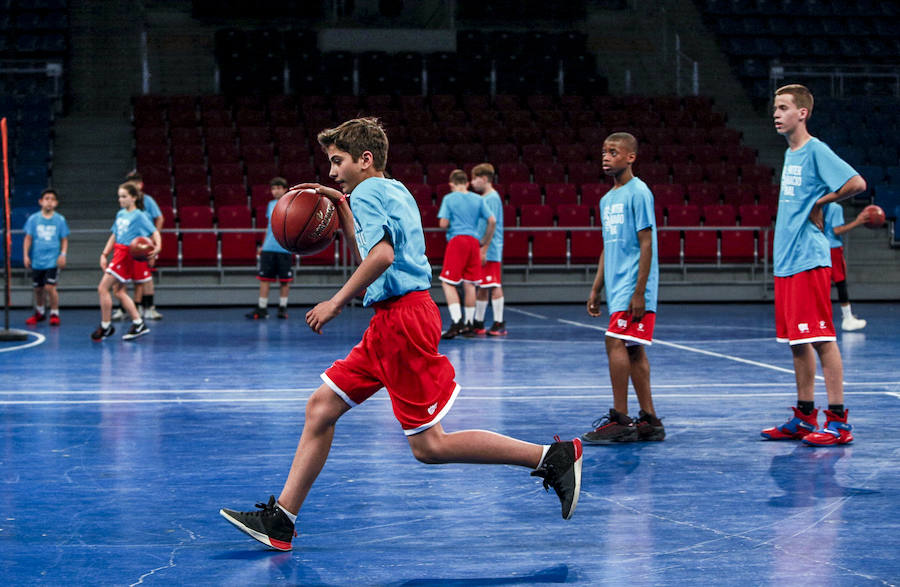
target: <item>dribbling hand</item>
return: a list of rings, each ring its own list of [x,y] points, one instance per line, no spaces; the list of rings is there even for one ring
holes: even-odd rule
[[[317,193],[327,198],[337,205],[344,196],[344,194],[335,188],[324,186],[318,183],[301,183],[290,188],[290,190],[305,189],[312,189]]]
[[[336,304],[330,301],[321,302],[306,313],[306,323],[312,330],[318,334],[322,334],[322,327],[342,312],[342,306]]]

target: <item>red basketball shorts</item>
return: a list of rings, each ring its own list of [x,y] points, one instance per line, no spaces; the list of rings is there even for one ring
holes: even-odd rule
[[[437,352],[441,331],[441,320],[438,308],[427,291],[421,291],[373,304],[375,312],[362,339],[344,359],[336,361],[321,376],[324,382],[351,407],[363,402],[383,387],[387,389],[395,415],[406,435],[412,435],[425,430],[437,423],[448,413],[459,391],[459,386],[455,381],[455,371],[449,359]]]
[[[843,247],[835,247],[830,249],[831,252],[832,270],[831,278],[834,283],[838,283],[846,280],[846,261],[843,252]]]
[[[467,281],[478,284],[481,279],[480,243],[475,237],[464,235],[459,235],[452,238],[447,244],[440,279],[445,282],[456,285],[463,281]]]
[[[501,262],[493,261],[488,261],[481,266],[481,281],[480,286],[485,288],[490,287],[502,287],[502,282],[501,278],[502,270],[502,266]]]
[[[628,346],[634,344],[651,345],[655,322],[655,312],[645,312],[644,316],[639,320],[635,321],[630,314],[624,311],[619,311],[611,314],[608,328],[605,334],[609,337],[625,340]]]
[[[152,276],[147,262],[139,261],[134,260],[130,253],[130,246],[116,243],[114,246],[114,250],[112,262],[107,267],[106,272],[112,275],[121,282],[126,283],[130,281],[141,283],[151,280]]]
[[[837,340],[832,318],[832,307],[830,299],[831,279],[831,267],[818,267],[791,276],[774,278],[775,294],[776,337],[779,342],[788,342],[792,345],[797,344]]]

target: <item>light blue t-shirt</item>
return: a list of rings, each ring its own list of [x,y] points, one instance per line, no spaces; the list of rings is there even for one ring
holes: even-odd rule
[[[827,194],[838,190],[850,179],[858,174],[852,167],[837,156],[825,143],[814,137],[796,151],[787,148],[785,155],[774,236],[774,276],[785,277],[819,267],[831,267],[829,240],[809,219],[809,215],[817,200]]]
[[[151,236],[157,229],[144,211],[137,209],[130,212],[123,208],[118,211],[114,222],[111,228],[111,232],[115,233],[115,240],[116,244],[129,245],[133,239],[139,236]]]
[[[364,307],[376,302],[415,291],[425,291],[431,288],[432,270],[425,254],[425,242],[420,213],[413,197],[401,182],[392,179],[372,177],[360,183],[353,191],[349,200],[354,218],[356,240],[360,255],[364,259],[375,245],[387,237],[394,248],[394,263],[367,288],[364,299]]]
[[[829,242],[831,248],[843,247],[843,241],[842,237],[835,234],[834,227],[845,225],[844,216],[844,212],[842,206],[836,202],[832,202],[825,206],[824,217],[825,234]]]
[[[610,314],[628,309],[637,284],[640,254],[639,231],[650,228],[652,239],[652,255],[650,271],[645,291],[645,310],[655,312],[657,308],[659,273],[657,249],[657,232],[652,193],[646,184],[635,176],[625,185],[607,192],[599,202],[604,246],[604,278],[608,310]]]
[[[447,232],[447,241],[456,236],[465,235],[479,238],[483,231],[479,234],[478,227],[479,220],[482,219],[486,222],[491,215],[484,198],[472,192],[453,192],[449,193],[443,197],[438,213],[438,218],[446,218],[451,222]]]
[[[271,225],[271,217],[273,209],[277,205],[278,199],[273,198],[268,202],[266,211],[267,227],[266,232],[262,247],[262,251],[285,254],[290,254],[290,252],[283,248],[274,237]]]
[[[490,213],[494,216],[496,223],[495,230],[487,250],[486,261],[502,262],[503,238],[503,204],[499,195],[494,189],[482,196],[482,197]],[[482,239],[485,233],[487,226],[487,219],[479,219],[477,227],[477,238]]]
[[[153,223],[162,213],[160,207],[153,197],[148,194],[144,194],[143,198],[144,208],[144,212]]]
[[[29,253],[33,269],[40,270],[55,268],[57,264],[57,260],[61,251],[61,240],[69,236],[69,230],[65,218],[61,214],[54,212],[50,218],[45,218],[41,212],[36,212],[27,219],[24,227],[25,233],[32,237],[32,245]]]

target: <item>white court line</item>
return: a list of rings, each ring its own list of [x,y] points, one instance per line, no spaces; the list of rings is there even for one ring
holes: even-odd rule
[[[794,374],[793,369],[788,369],[769,364],[720,353],[705,350],[674,343],[664,341],[654,338],[652,342],[663,346],[667,346],[681,350],[729,360],[750,365],[769,369],[785,373]],[[606,331],[606,327],[600,327],[562,319],[556,319],[562,323],[597,330]],[[824,376],[816,375],[816,379],[820,380],[824,380]]]
[[[0,348],[0,353],[8,352],[25,349],[42,344],[46,340],[45,336],[39,333],[26,331],[17,330],[16,332],[22,332],[30,336],[36,337],[36,340],[28,343],[16,345],[10,347]]]
[[[530,312],[516,308],[507,306],[504,310],[510,312],[522,314],[527,316],[536,318],[541,319],[548,319],[548,317],[546,316]]]

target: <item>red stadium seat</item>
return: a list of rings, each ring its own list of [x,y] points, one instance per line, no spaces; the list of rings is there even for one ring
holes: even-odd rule
[[[286,142],[284,141],[279,144],[278,151],[279,162],[283,165],[290,163],[308,163],[312,154],[305,142]]]
[[[566,263],[567,245],[566,231],[537,231],[532,233],[533,244],[532,250],[533,263],[550,264],[562,264]]]
[[[424,182],[424,170],[419,162],[413,162],[411,163],[393,163],[390,167],[390,175],[395,178],[405,183],[420,183]]]
[[[497,168],[498,175],[502,179],[504,183],[510,184],[515,183],[529,182],[531,175],[529,168],[525,163],[501,163]]]
[[[270,199],[272,198],[271,193],[271,189],[268,183],[263,183],[251,185],[250,195],[251,194],[250,206],[251,210],[254,210],[261,206],[265,207]]]
[[[529,262],[529,242],[528,233],[523,231],[504,231],[503,263],[512,264],[524,264]]]
[[[587,183],[580,186],[581,198],[581,204],[596,207],[599,203],[600,199],[611,189],[612,185],[609,183]]]
[[[428,163],[426,167],[426,171],[428,183],[436,185],[443,183],[449,183],[449,176],[453,170],[457,169],[457,165],[454,163],[445,162],[443,163]]]
[[[533,143],[522,145],[522,162],[529,166],[532,166],[538,163],[552,161],[553,159],[552,147],[550,145]]]
[[[686,230],[684,233],[684,256],[685,262],[698,263],[716,262],[718,253],[717,248],[717,230]]]
[[[172,207],[174,202],[171,187],[167,184],[162,185],[154,184],[149,184],[145,182],[143,188],[144,194],[151,196],[161,208],[166,207]]]
[[[562,183],[566,181],[565,170],[563,165],[559,163],[545,162],[536,162],[533,167],[533,171],[534,181],[539,184],[554,183]]]
[[[210,183],[214,188],[223,184],[244,184],[244,174],[242,164],[238,163],[221,163],[216,165],[210,164]]]
[[[757,243],[758,247],[758,258],[760,259],[767,258],[770,263],[773,259],[774,243],[774,229],[770,229],[766,231],[760,231]]]
[[[410,163],[416,161],[416,151],[415,146],[409,143],[392,143],[389,148],[390,156],[390,160],[394,163]]]
[[[754,262],[756,253],[754,232],[747,230],[723,229],[721,232],[722,239],[721,244],[721,258],[723,262],[730,263],[735,263]]]
[[[439,207],[436,205],[420,205],[419,208],[422,224],[424,228],[436,228],[439,226],[438,213]]]
[[[209,206],[211,196],[209,188],[204,184],[192,184],[180,184],[176,185],[175,194],[177,203],[179,208],[186,206]]]
[[[207,206],[185,206],[179,208],[178,213],[179,224],[181,229],[200,229],[213,228],[213,214],[212,209]]]
[[[255,233],[251,232],[238,232],[234,233],[221,233],[221,247],[222,265],[232,266],[247,265],[255,265],[257,261],[257,237]]]
[[[432,205],[434,202],[434,193],[431,185],[424,183],[406,183],[405,185],[416,201],[419,206],[426,205]]]
[[[207,155],[210,165],[226,163],[236,163],[240,158],[240,153],[237,146],[233,143],[214,143],[207,146]]]
[[[174,170],[174,178],[176,185],[181,184],[206,184],[208,180],[207,177],[207,170],[205,165],[184,163],[185,164],[177,164]]]
[[[520,206],[524,204],[541,204],[541,194],[540,187],[537,183],[514,182],[509,185],[509,203],[516,206]]]
[[[450,160],[449,147],[443,143],[426,143],[418,145],[417,149],[418,158],[425,163],[444,162]],[[432,141],[436,138],[432,136]]]
[[[752,184],[729,183],[722,186],[723,198],[725,203],[737,206],[747,204],[755,204],[757,196],[757,186]]]
[[[182,264],[186,266],[213,266],[217,264],[218,260],[218,248],[216,236],[213,232],[207,233],[182,233]]]
[[[741,222],[741,226],[747,226],[766,227],[772,225],[772,214],[770,208],[765,205],[740,205],[739,212]]]
[[[503,207],[503,216],[504,226],[514,227],[518,225],[518,215],[517,206],[508,204],[504,204]]]
[[[762,205],[767,205],[773,210],[777,209],[779,197],[780,187],[769,182],[766,182],[756,185],[756,191],[758,195],[758,203]]]
[[[450,149],[451,156],[455,161],[460,162],[468,161],[471,162],[480,162],[485,160],[485,148],[479,143],[458,143],[452,145]]]
[[[299,183],[310,182],[315,182],[317,175],[315,167],[309,163],[303,162],[290,162],[281,164],[281,176],[287,179],[289,185],[295,185]],[[319,178],[324,183],[328,183],[329,179],[327,175]]]
[[[591,226],[590,212],[591,208],[585,205],[571,204],[560,204],[556,206],[556,212],[558,219],[558,226],[563,227],[580,227]],[[573,237],[577,233],[573,232]]]
[[[265,162],[247,163],[247,181],[249,185],[260,184],[266,184],[275,177],[280,175],[277,165],[273,162]]]
[[[670,167],[668,163],[657,163],[645,161],[638,161],[634,167],[634,173],[646,183],[649,185],[670,183]]]
[[[269,163],[274,163],[275,157],[274,147],[271,143],[261,144],[242,144],[240,149],[241,157],[247,164],[251,162],[256,163],[262,162]]]
[[[525,227],[542,227],[553,226],[553,209],[550,205],[532,204],[524,204],[519,207],[520,215],[519,225]]]
[[[152,165],[169,166],[169,149],[165,144],[143,143],[138,143],[136,150],[136,160],[138,169],[148,165]],[[200,147],[200,154],[202,159],[202,147]]]
[[[597,230],[579,231],[572,231],[571,244],[571,263],[583,263],[596,264],[603,249],[603,245],[602,230],[596,229]]]
[[[653,184],[651,190],[654,196],[655,204],[661,205],[665,207],[676,205],[683,205],[685,202],[686,192],[684,186],[681,184],[661,183],[663,184]]]
[[[252,228],[252,219],[250,209],[245,205],[232,205],[230,206],[223,206],[217,209],[216,216],[219,228],[237,229],[240,228]]]
[[[720,188],[718,184],[706,182],[700,182],[687,185],[688,200],[690,204],[696,205],[702,207],[708,205],[718,204],[720,199]]]
[[[568,182],[578,184],[601,182],[605,177],[599,164],[594,162],[582,162],[578,163],[572,163],[568,164]]]
[[[518,162],[519,154],[518,148],[515,144],[509,143],[501,143],[487,146],[487,159],[492,162],[495,167],[501,163]]]
[[[174,232],[164,232],[161,234],[162,240],[162,249],[157,260],[157,266],[168,267],[177,265],[179,251],[178,235]],[[168,226],[173,227],[174,223]]]
[[[217,209],[223,206],[242,206],[246,208],[248,205],[248,199],[246,190],[242,184],[220,184],[213,187],[212,192],[214,207]]]
[[[762,165],[745,165],[741,167],[741,183],[761,184],[771,182],[773,177],[773,170],[769,167]]]
[[[730,204],[717,204],[715,205],[708,205],[703,207],[704,225],[718,227],[735,226],[737,216],[735,207]]]
[[[661,263],[681,263],[681,238],[680,231],[676,230],[659,230],[657,235],[658,247],[658,261]]]
[[[672,181],[675,183],[689,184],[702,182],[703,178],[703,166],[693,163],[681,163],[679,164],[674,164],[672,168]]]
[[[545,196],[546,203],[553,205],[568,204],[577,204],[578,197],[575,183],[551,183],[544,186]]]
[[[695,205],[668,206],[667,210],[667,226],[699,226],[701,217],[699,208]]]
[[[430,263],[440,266],[442,262],[447,243],[446,238],[446,233],[443,231],[433,231],[425,233],[426,255]]]
[[[181,144],[202,144],[203,140],[203,135],[198,127],[178,127],[170,129],[170,138],[172,145]]]
[[[737,165],[729,163],[721,163],[713,165],[704,165],[705,175],[708,181],[721,184],[732,183],[737,183],[739,176],[739,171]],[[708,148],[719,149],[719,147],[709,145]]]
[[[340,239],[339,234],[325,249],[317,253],[310,255],[304,255],[299,257],[300,266],[307,265],[328,266],[335,265],[338,261],[340,250]]]

